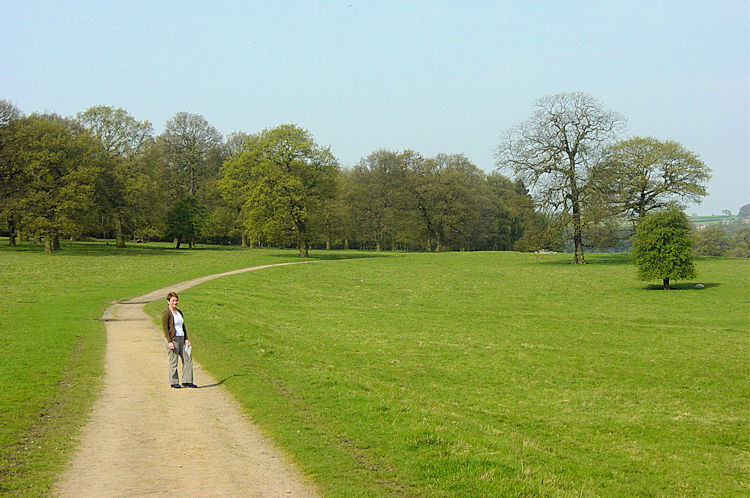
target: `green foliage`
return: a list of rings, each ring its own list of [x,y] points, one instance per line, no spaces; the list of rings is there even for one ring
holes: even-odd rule
[[[115,229],[118,247],[124,247],[126,233],[132,234],[140,224],[138,214],[143,212],[144,204],[154,207],[149,201],[148,189],[151,187],[140,166],[145,148],[152,139],[152,127],[150,123],[137,121],[123,109],[104,106],[96,106],[78,114],[76,120],[97,138],[106,152],[106,161],[96,189],[97,198],[98,218],[105,220],[106,229]]]
[[[750,258],[750,226],[744,225],[736,230],[731,240],[730,247],[727,255],[734,257]]]
[[[693,250],[696,255],[707,256],[726,256],[730,246],[730,239],[726,232],[720,228],[713,227],[698,231],[693,232]]]
[[[639,221],[649,212],[656,209],[662,209],[677,201],[697,203],[707,194],[706,184],[710,178],[710,169],[693,153],[675,141],[663,141],[650,137],[634,137],[612,145],[607,151],[605,158],[592,169],[592,185],[596,194],[601,197],[608,208],[616,214],[623,214],[632,220]]]
[[[307,256],[311,233],[310,219],[323,209],[324,203],[335,196],[335,181],[338,170],[338,163],[329,148],[317,145],[309,132],[295,125],[281,125],[247,138],[239,152],[229,158],[221,167],[218,190],[228,203],[241,205],[246,231],[252,239],[259,241],[276,241],[291,237],[295,238],[301,256]]]
[[[200,205],[195,197],[183,197],[176,202],[169,211],[167,218],[167,236],[175,238],[176,244],[176,248],[179,248],[182,242],[187,242],[191,249],[201,234],[201,230],[206,211],[204,207]]]
[[[413,254],[282,267],[219,279],[186,291],[180,298],[190,302],[196,358],[291,455],[319,483],[324,496],[645,496],[650,495],[731,496],[745,493],[750,439],[747,405],[748,309],[747,295],[748,261],[705,259],[695,262],[708,285],[702,291],[686,285],[669,294],[651,292],[636,283],[627,255],[589,255],[589,266],[568,265],[569,256],[504,253]],[[149,312],[158,317],[159,306],[150,306]]]
[[[13,178],[9,195],[14,212],[18,217],[26,232],[45,236],[46,248],[50,252],[54,249],[53,242],[62,233],[75,234],[81,232],[88,214],[93,210],[97,183],[102,174],[105,157],[98,140],[72,122],[53,115],[33,115],[15,120],[8,125],[11,138],[9,157],[5,171],[10,171]]]
[[[654,212],[646,216],[639,225],[634,236],[632,251],[633,260],[637,268],[637,275],[640,280],[664,280],[664,289],[669,289],[669,279],[687,279],[695,277],[696,273],[691,257],[692,241],[689,235],[691,230],[688,219],[682,211],[674,207],[667,210]]]

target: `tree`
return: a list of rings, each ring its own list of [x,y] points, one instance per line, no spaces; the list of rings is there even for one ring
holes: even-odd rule
[[[352,183],[346,201],[352,208],[355,221],[358,227],[362,244],[375,246],[376,251],[395,247],[396,243],[406,234],[410,215],[417,215],[409,206],[415,200],[408,188],[408,177],[411,163],[419,163],[423,159],[416,152],[408,150],[400,152],[385,150],[378,150],[364,158],[352,169],[350,177]]]
[[[133,215],[137,209],[137,204],[147,197],[139,187],[143,185],[137,177],[139,172],[134,163],[136,159],[143,151],[145,145],[152,137],[152,125],[146,121],[137,121],[123,109],[104,106],[95,106],[77,115],[77,121],[100,141],[107,154],[108,161],[104,170],[99,192],[98,204],[102,210],[102,215],[111,218],[116,234],[116,246],[120,248],[125,247],[125,226],[134,220]]]
[[[100,143],[86,131],[73,122],[54,115],[32,115],[13,122],[13,154],[10,160],[19,171],[23,189],[18,192],[18,206],[27,229],[45,235],[45,252],[52,252],[60,248],[58,238],[61,233],[74,234],[81,230],[81,222],[92,209],[98,179],[101,174],[104,156]]]
[[[571,226],[574,245],[574,264],[585,264],[583,252],[583,233],[588,192],[589,171],[592,165],[597,163],[605,146],[614,138],[624,121],[620,115],[612,111],[605,110],[595,98],[583,92],[557,94],[540,98],[536,103],[537,110],[529,120],[512,129],[498,147],[497,158],[499,167],[511,169],[516,177],[531,187],[534,195],[543,207],[554,212],[564,225]]]
[[[167,182],[172,186],[173,194],[176,198],[187,197],[196,197],[203,201],[205,194],[201,189],[206,180],[215,176],[222,161],[222,138],[220,133],[201,116],[184,112],[179,112],[166,123],[164,133],[158,138],[163,148],[167,165],[168,173]]]
[[[205,209],[200,205],[195,197],[183,197],[176,202],[169,211],[167,218],[167,236],[174,237],[176,245],[176,250],[180,248],[182,242],[187,242],[190,249],[192,249],[196,240],[200,235],[204,216],[205,216]]]
[[[644,281],[661,279],[665,290],[670,289],[670,279],[680,279],[695,278],[696,272],[691,257],[692,241],[689,235],[691,229],[687,216],[681,211],[672,205],[669,209],[648,214],[637,227],[632,249],[633,260],[637,268],[637,275],[639,279]]]
[[[732,257],[737,257],[750,258],[750,226],[747,225],[743,225],[735,231],[731,240],[728,255]]]
[[[16,236],[20,215],[18,206],[19,196],[24,187],[21,166],[18,161],[13,160],[15,152],[13,147],[15,143],[13,123],[23,116],[20,110],[7,100],[0,100],[0,219],[4,219],[7,223],[9,235],[9,245],[13,248],[16,244]]]
[[[234,203],[242,201],[245,228],[254,239],[281,239],[289,237],[295,238],[301,258],[308,256],[311,233],[310,219],[322,209],[324,202],[335,197],[335,181],[338,170],[338,163],[328,147],[322,147],[316,144],[309,132],[296,125],[286,124],[262,132],[246,141],[242,151],[226,160],[221,168],[218,189],[224,198]]]
[[[602,197],[604,202],[617,214],[624,214],[637,225],[650,210],[666,208],[671,202],[700,203],[702,197],[707,195],[706,184],[710,178],[710,169],[693,153],[675,141],[662,141],[649,137],[634,137],[614,144],[608,149],[603,160],[592,169],[592,179],[593,193]]]
[[[714,227],[694,232],[694,241],[693,250],[696,255],[709,256],[725,256],[730,247],[730,240],[728,234],[722,229],[717,227]]]
[[[499,250],[536,250],[545,248],[556,249],[562,242],[558,234],[558,242],[552,247],[532,234],[533,227],[538,227],[537,221],[543,225],[544,215],[534,212],[534,203],[524,184],[520,180],[513,181],[500,173],[495,172],[488,175],[486,179],[490,194],[490,214],[488,238],[489,245],[486,249]],[[525,235],[527,240],[516,247],[516,243]]]

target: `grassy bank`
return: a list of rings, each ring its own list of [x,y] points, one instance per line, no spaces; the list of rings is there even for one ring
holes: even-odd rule
[[[275,268],[209,282],[181,294],[181,305],[189,312],[196,359],[225,383],[257,422],[266,428],[331,495],[460,495],[483,496],[552,494],[575,495],[736,495],[748,492],[748,362],[750,317],[748,286],[750,261],[708,258],[695,262],[704,290],[682,282],[669,292],[636,281],[626,255],[586,255],[590,264],[580,267],[569,265],[570,256],[506,253],[412,254],[412,255]]]
[[[216,247],[177,251],[165,244],[148,244],[119,249],[105,243],[64,243],[62,252],[51,255],[43,254],[41,247],[31,245],[9,248],[6,240],[0,239],[0,350],[0,378],[3,382],[0,399],[0,494],[13,493],[36,495],[45,493],[66,461],[99,387],[105,343],[104,325],[97,320],[112,300],[129,298],[177,282],[204,275],[260,264],[297,259],[293,251],[249,250]]]

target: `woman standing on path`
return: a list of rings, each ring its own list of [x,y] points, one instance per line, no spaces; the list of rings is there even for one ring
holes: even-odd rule
[[[195,388],[197,387],[193,382],[193,373],[192,360],[190,352],[190,342],[188,338],[183,316],[181,311],[177,308],[178,298],[176,292],[169,292],[167,296],[168,305],[168,309],[162,313],[162,328],[164,335],[169,361],[169,380],[172,388],[180,388],[180,386],[177,369],[178,365],[178,357],[182,359],[182,386]]]

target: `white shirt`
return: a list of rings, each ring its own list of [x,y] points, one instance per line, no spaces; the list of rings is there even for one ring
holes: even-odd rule
[[[185,336],[184,329],[184,320],[182,316],[179,312],[172,312],[173,318],[174,319],[175,333],[176,336]]]

